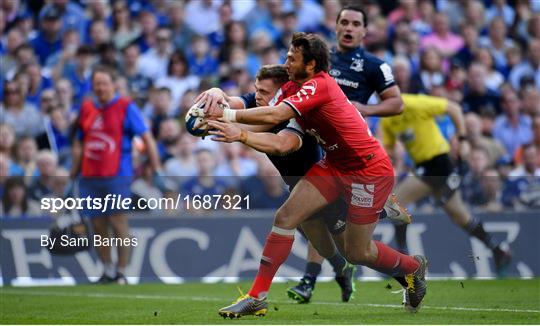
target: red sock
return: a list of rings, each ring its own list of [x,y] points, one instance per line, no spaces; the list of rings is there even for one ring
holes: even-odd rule
[[[294,240],[294,236],[285,236],[271,232],[267,237],[263,251],[258,273],[248,294],[253,297],[258,298],[264,297],[269,290],[274,276],[279,268],[286,260],[291,250]]]
[[[417,270],[420,265],[418,261],[411,256],[405,255],[378,241],[374,241],[377,247],[378,251],[378,256],[375,262],[372,267],[376,270],[382,272],[391,276],[401,276],[412,273]]]

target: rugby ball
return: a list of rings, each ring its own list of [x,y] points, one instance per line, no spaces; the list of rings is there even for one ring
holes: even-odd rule
[[[205,115],[204,110],[204,101],[199,103],[195,103],[187,112],[185,117],[186,129],[191,135],[198,137],[203,137],[207,135],[209,130],[208,129],[208,125],[204,119]],[[226,104],[221,104],[220,102],[219,106],[222,110],[230,107]]]

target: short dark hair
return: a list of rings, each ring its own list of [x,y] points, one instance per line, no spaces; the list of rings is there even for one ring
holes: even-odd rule
[[[272,79],[273,83],[281,85],[289,81],[289,77],[288,73],[286,69],[283,65],[277,64],[267,65],[261,67],[257,73],[256,80],[261,80]]]
[[[330,58],[329,49],[326,43],[317,35],[312,33],[297,32],[293,34],[291,43],[292,47],[300,49],[303,57],[304,64],[306,64],[313,60],[315,61],[315,73],[322,71],[328,72],[329,68],[329,64]]]
[[[363,18],[364,27],[367,27],[368,25],[368,18],[366,13],[364,10],[364,9],[357,5],[345,5],[347,6],[342,7],[338,13],[338,14],[336,18],[336,23],[338,23],[340,18],[343,11],[348,10],[359,12],[362,14]]]
[[[110,76],[111,80],[114,82],[115,82],[118,76],[116,71],[113,69],[111,69],[111,67],[103,65],[99,65],[94,68],[93,69],[91,76],[91,81],[93,81],[96,74],[99,73],[104,73]]]

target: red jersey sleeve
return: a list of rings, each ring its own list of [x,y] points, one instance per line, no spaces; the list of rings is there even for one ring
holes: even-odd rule
[[[298,115],[302,115],[312,110],[316,109],[326,102],[328,101],[328,97],[326,83],[326,79],[316,76],[303,84],[299,91],[295,94],[286,98],[286,99],[282,101],[295,110]]]

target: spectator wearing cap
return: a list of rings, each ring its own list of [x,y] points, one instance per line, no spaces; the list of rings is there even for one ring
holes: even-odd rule
[[[159,79],[167,75],[167,67],[169,62],[169,58],[173,51],[173,49],[171,37],[172,37],[170,29],[165,27],[159,27],[156,32],[156,44],[141,55],[139,63],[139,69],[142,74],[155,82]]]
[[[527,56],[527,60],[519,64],[512,69],[509,76],[509,80],[512,85],[515,89],[520,89],[522,80],[527,77],[533,80],[536,88],[540,90],[540,39],[534,39],[526,46],[528,47]]]
[[[435,15],[433,22],[433,33],[429,35],[425,36],[421,39],[421,48],[434,47],[439,51],[444,58],[449,58],[456,54],[464,45],[464,41],[462,37],[451,32],[447,15],[439,13]]]
[[[487,113],[492,114],[499,114],[501,111],[499,103],[500,96],[496,92],[488,88],[486,84],[487,70],[485,66],[479,63],[474,63],[468,68],[467,77],[467,84],[464,92],[463,107],[465,112],[474,112],[478,114],[483,115]]]
[[[177,114],[184,95],[189,89],[198,89],[201,80],[196,75],[190,74],[187,58],[181,50],[176,50],[170,57],[167,67],[167,76],[159,79],[156,83],[156,87],[164,87],[170,90],[172,114]]]
[[[74,29],[78,31],[80,35],[84,35],[86,27],[87,22],[84,11],[76,2],[67,0],[56,0],[52,3],[46,4],[42,9],[40,13],[40,18],[43,18],[46,14],[46,12],[52,8],[58,11],[60,15],[61,19],[62,26],[61,31],[64,32],[70,29]]]
[[[41,64],[44,65],[48,57],[61,49],[62,45],[61,35],[62,25],[62,20],[61,22],[62,15],[59,9],[55,6],[47,6],[42,9],[40,16],[40,29],[35,38],[30,41],[30,42],[38,57]]]
[[[522,145],[531,142],[533,138],[532,129],[532,123],[531,118],[525,115],[521,111],[521,102],[515,91],[510,89],[503,93],[501,100],[503,111],[504,114],[498,117],[495,121],[493,129],[494,138],[498,140],[505,148],[510,157],[514,156],[517,149]]]

